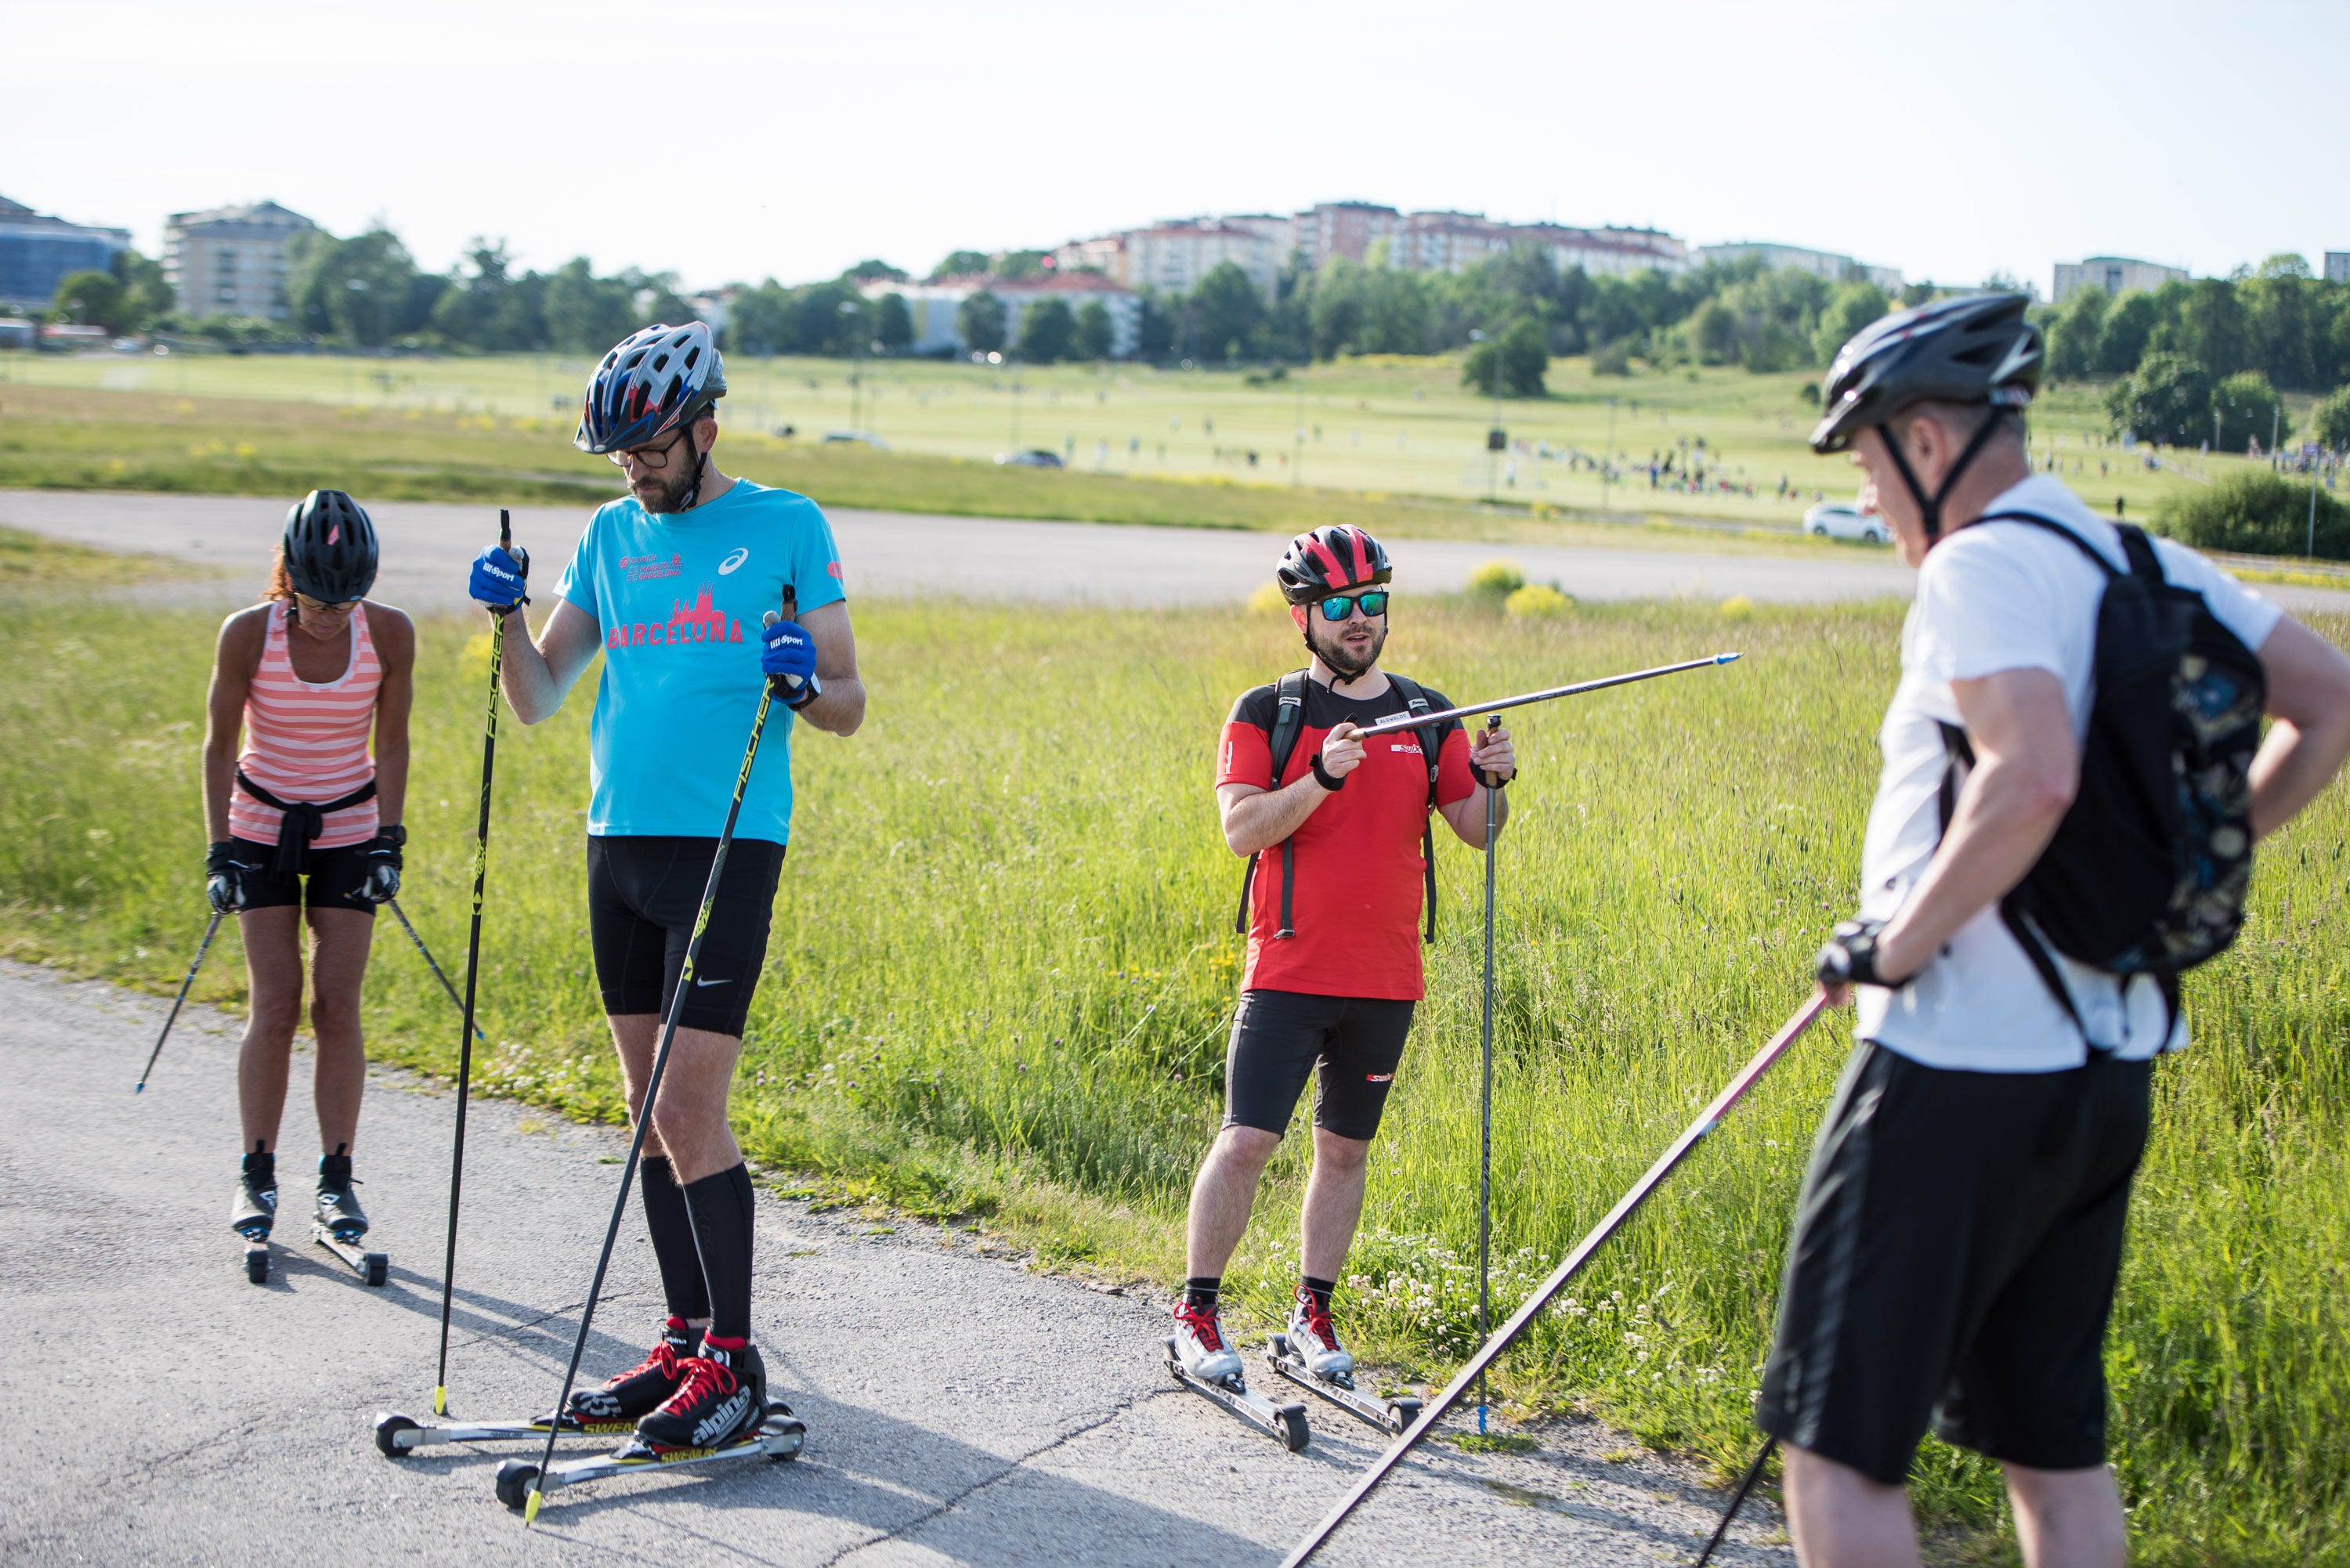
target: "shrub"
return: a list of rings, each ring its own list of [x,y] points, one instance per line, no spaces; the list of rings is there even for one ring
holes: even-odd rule
[[[1525,586],[1526,579],[1515,562],[1497,559],[1483,564],[1474,569],[1468,579],[1467,591],[1474,598],[1503,601]]]
[[[1287,601],[1280,587],[1276,583],[1266,582],[1253,591],[1247,601],[1249,609],[1253,612],[1266,614],[1281,614],[1287,607]]]
[[[2210,435],[2211,384],[2208,372],[2197,361],[2174,353],[2149,353],[2134,373],[2115,386],[2106,404],[2116,432],[2134,432],[2139,440],[2168,445],[2193,445]]]
[[[1752,600],[1748,596],[1739,595],[1723,600],[1719,607],[1725,619],[1735,620],[1744,620],[1752,618],[1755,607]]]
[[[2350,450],[2350,386],[2345,386],[2318,401],[2312,411],[2309,437],[2332,451]]]
[[[2155,529],[2198,548],[2262,555],[2300,556],[2309,549],[2312,487],[2309,482],[2257,470],[2234,473],[2207,488],[2190,490],[2168,498],[2156,512]],[[2322,488],[2316,492],[2314,555],[2321,558],[2350,559],[2350,507]]]
[[[1623,337],[1603,344],[1593,352],[1590,367],[1594,375],[1627,376],[1630,374],[1635,340],[1629,337]]]
[[[2293,434],[2293,422],[2282,416],[2279,400],[2264,373],[2249,369],[2222,379],[2212,389],[2212,404],[2219,421],[2215,449],[2231,452],[2245,452],[2251,439],[2259,439],[2266,449],[2273,441],[2279,444]]]
[[[1507,613],[1513,618],[1549,618],[1564,614],[1573,604],[1573,600],[1555,587],[1536,584],[1523,586],[1510,593],[1504,602]]]

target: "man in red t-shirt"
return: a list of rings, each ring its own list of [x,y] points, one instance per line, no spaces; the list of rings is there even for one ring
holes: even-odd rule
[[[1277,684],[1242,696],[1223,731],[1216,783],[1223,832],[1235,854],[1258,857],[1246,909],[1248,956],[1228,1052],[1225,1123],[1195,1179],[1189,1212],[1187,1290],[1175,1310],[1177,1352],[1192,1376],[1217,1382],[1240,1370],[1217,1323],[1222,1271],[1245,1231],[1258,1179],[1284,1135],[1307,1077],[1318,1067],[1313,1167],[1301,1215],[1303,1276],[1286,1335],[1315,1375],[1344,1377],[1353,1366],[1333,1327],[1329,1303],[1361,1214],[1367,1157],[1422,986],[1419,944],[1429,813],[1436,809],[1462,841],[1482,847],[1488,784],[1498,792],[1516,771],[1508,731],[1480,732],[1473,743],[1458,721],[1367,738],[1360,732],[1423,701],[1428,712],[1451,706],[1441,695],[1381,671],[1378,662],[1388,633],[1389,561],[1378,543],[1358,528],[1329,525],[1293,539],[1276,575],[1313,659],[1290,693],[1303,701],[1294,745],[1277,780],[1271,774],[1283,692]],[[1426,758],[1430,731],[1439,753],[1433,782]]]

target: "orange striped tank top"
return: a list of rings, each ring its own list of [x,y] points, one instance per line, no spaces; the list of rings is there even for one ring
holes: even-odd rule
[[[286,600],[271,604],[264,650],[251,682],[244,711],[244,746],[237,764],[257,785],[287,802],[319,804],[348,794],[373,779],[375,770],[369,745],[383,670],[372,644],[365,605],[352,614],[349,655],[344,673],[332,682],[314,683],[298,679],[290,664]],[[378,802],[374,798],[329,814],[313,848],[337,847],[369,841],[379,831]],[[234,838],[259,843],[276,843],[283,813],[263,805],[239,788],[232,793],[230,821]]]

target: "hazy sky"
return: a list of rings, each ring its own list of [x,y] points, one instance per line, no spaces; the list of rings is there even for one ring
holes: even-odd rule
[[[78,221],[125,226],[152,253],[165,213],[271,197],[345,234],[382,218],[429,269],[449,266],[471,235],[504,236],[523,263],[676,270],[687,284],[828,275],[867,254],[922,273],[950,249],[1037,244],[1201,211],[1290,211],[1323,199],[1462,208],[1505,220],[1658,225],[1698,243],[1756,237],[1841,251],[1944,282],[1977,282],[1997,268],[2048,286],[2051,261],[2113,252],[2216,272],[2283,250],[2350,249],[2340,170],[2350,5],[2331,3],[1738,4],[1732,0],[1327,5],[1211,0],[1154,5],[860,0],[837,5],[413,0],[368,6],[249,0],[10,0],[0,132],[0,193]]]

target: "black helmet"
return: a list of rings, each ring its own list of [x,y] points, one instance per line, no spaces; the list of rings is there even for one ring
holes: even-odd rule
[[[368,514],[348,494],[337,490],[315,490],[289,510],[283,540],[283,556],[288,578],[296,591],[330,604],[364,598],[376,578],[379,562],[378,537]]]
[[[1941,533],[1941,508],[1963,472],[2005,421],[2003,414],[2027,407],[2037,389],[2044,357],[2042,333],[2024,316],[2031,300],[2020,293],[1960,296],[1883,317],[1854,336],[1839,350],[1823,384],[1824,417],[1811,434],[1810,445],[1822,455],[1848,449],[1859,429],[1882,428],[1905,410],[1926,401],[1989,405],[1991,410],[1930,495],[1923,489],[1897,441],[1886,439],[1887,452],[1918,505],[1929,547]]]
[[[1986,294],[1947,299],[1882,317],[1856,334],[1838,352],[1822,386],[1824,416],[1809,438],[1814,451],[1825,454],[1846,450],[1856,430],[1885,423],[1917,402],[1931,400],[2022,408],[2037,390],[2043,358],[2043,334],[2024,317],[2030,300],[2022,294]]]
[[[1377,541],[1365,531],[1350,525],[1329,525],[1297,535],[1291,541],[1277,568],[1276,579],[1288,603],[1307,604],[1342,588],[1388,583],[1392,574],[1388,556]]]

